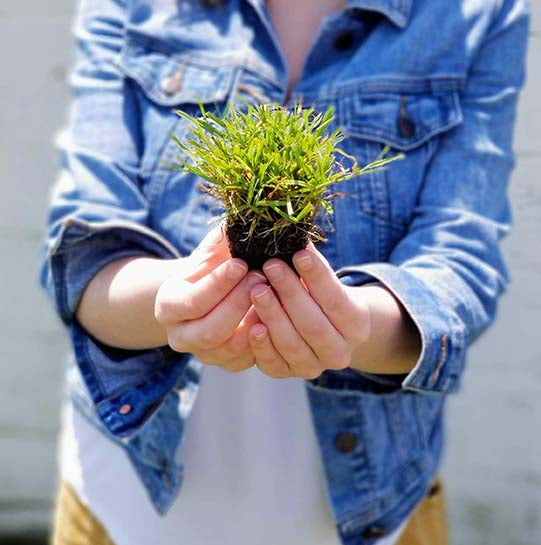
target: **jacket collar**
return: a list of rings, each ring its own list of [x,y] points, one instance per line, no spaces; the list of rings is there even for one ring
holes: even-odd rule
[[[408,23],[411,11],[413,0],[348,0],[346,7],[347,10],[357,8],[369,10],[378,12],[384,15],[400,28],[404,28]]]

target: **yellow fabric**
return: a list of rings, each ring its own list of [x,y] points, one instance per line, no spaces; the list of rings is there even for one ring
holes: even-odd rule
[[[445,498],[441,479],[436,479],[432,486],[428,495],[418,506],[411,517],[403,533],[397,543],[397,545],[448,545],[449,541],[447,524],[446,519]]]
[[[57,497],[54,524],[51,536],[51,545],[115,545],[101,524],[92,514],[80,500],[71,486],[64,481],[61,480]]]
[[[84,505],[77,496],[73,489],[68,483],[61,481],[57,497],[54,525],[51,537],[51,545],[115,545],[101,524]],[[445,500],[441,479],[437,479],[431,488],[431,492],[420,504],[411,517],[397,545],[448,545],[448,535],[445,512]]]

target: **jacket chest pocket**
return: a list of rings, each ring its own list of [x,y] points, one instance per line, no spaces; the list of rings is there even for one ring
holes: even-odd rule
[[[196,117],[200,109],[200,103],[219,114],[225,107],[231,96],[239,69],[234,63],[228,64],[203,54],[177,55],[154,50],[134,42],[129,42],[117,64],[135,88],[141,115],[141,152],[140,173],[143,192],[149,203],[152,227],[164,235],[184,254],[190,253],[212,226],[211,219],[222,211],[217,202],[200,190],[201,179],[192,174],[175,170],[170,166],[180,164],[179,157],[186,158],[172,138],[171,134],[182,140],[189,136],[190,127],[188,122],[177,115],[174,110],[182,110]]]
[[[430,90],[415,91],[398,85],[389,91],[364,91],[344,97],[341,110],[342,114],[341,125],[345,136],[344,149],[359,159],[360,166],[376,159],[386,146],[390,147],[389,156],[402,151],[404,158],[392,163],[385,168],[371,174],[360,176],[355,179],[359,210],[364,220],[372,223],[373,235],[372,259],[387,260],[394,246],[406,232],[414,213],[431,158],[436,149],[438,139],[462,121],[458,90],[458,82],[447,89],[435,92],[427,82],[422,86]]]

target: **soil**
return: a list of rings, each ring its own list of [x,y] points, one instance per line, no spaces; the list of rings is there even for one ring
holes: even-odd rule
[[[248,265],[250,270],[257,269],[261,270],[264,263],[271,258],[277,258],[283,260],[294,269],[292,257],[296,252],[305,248],[310,240],[310,232],[314,227],[310,224],[302,222],[290,224],[279,230],[273,228],[273,224],[266,222],[260,222],[250,236],[249,232],[250,224],[240,219],[228,217],[226,224],[226,232],[232,257],[243,259]]]

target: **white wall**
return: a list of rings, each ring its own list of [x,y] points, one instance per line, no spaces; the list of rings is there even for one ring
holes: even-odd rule
[[[0,2],[0,181],[7,192],[0,202],[0,391],[0,529],[6,530],[45,525],[48,520],[55,473],[55,435],[57,430],[62,368],[67,345],[57,320],[37,283],[38,251],[43,235],[49,188],[56,175],[58,158],[53,148],[52,135],[64,121],[68,95],[65,83],[65,76],[72,50],[72,39],[69,33],[72,14],[72,2],[67,0],[50,0],[46,2],[20,0]]]
[[[68,347],[60,326],[37,282],[38,252],[42,237],[49,188],[57,172],[57,158],[51,138],[64,121],[69,96],[64,82],[72,53],[71,25],[72,1],[64,0],[35,1],[3,1],[0,10],[0,180],[10,189],[0,203],[0,302],[0,533],[44,527],[48,523],[55,480],[55,447],[63,362]],[[541,1],[533,0],[535,12],[529,51],[529,80],[521,102],[516,138],[517,164],[511,191],[515,213],[515,228],[505,247],[513,279],[512,286],[502,302],[498,321],[472,350],[462,392],[451,400],[448,415],[448,450],[444,461],[454,545],[536,545],[541,543],[541,359],[539,326],[541,314],[541,243],[541,33]]]
[[[497,321],[471,350],[461,393],[452,399],[448,411],[448,446],[445,462],[454,545],[541,545],[541,236],[541,1],[533,0],[534,15],[528,57],[528,81],[521,98],[515,143],[517,166],[512,179],[511,191],[515,220],[514,228],[504,247],[512,279],[510,289],[502,300]]]

